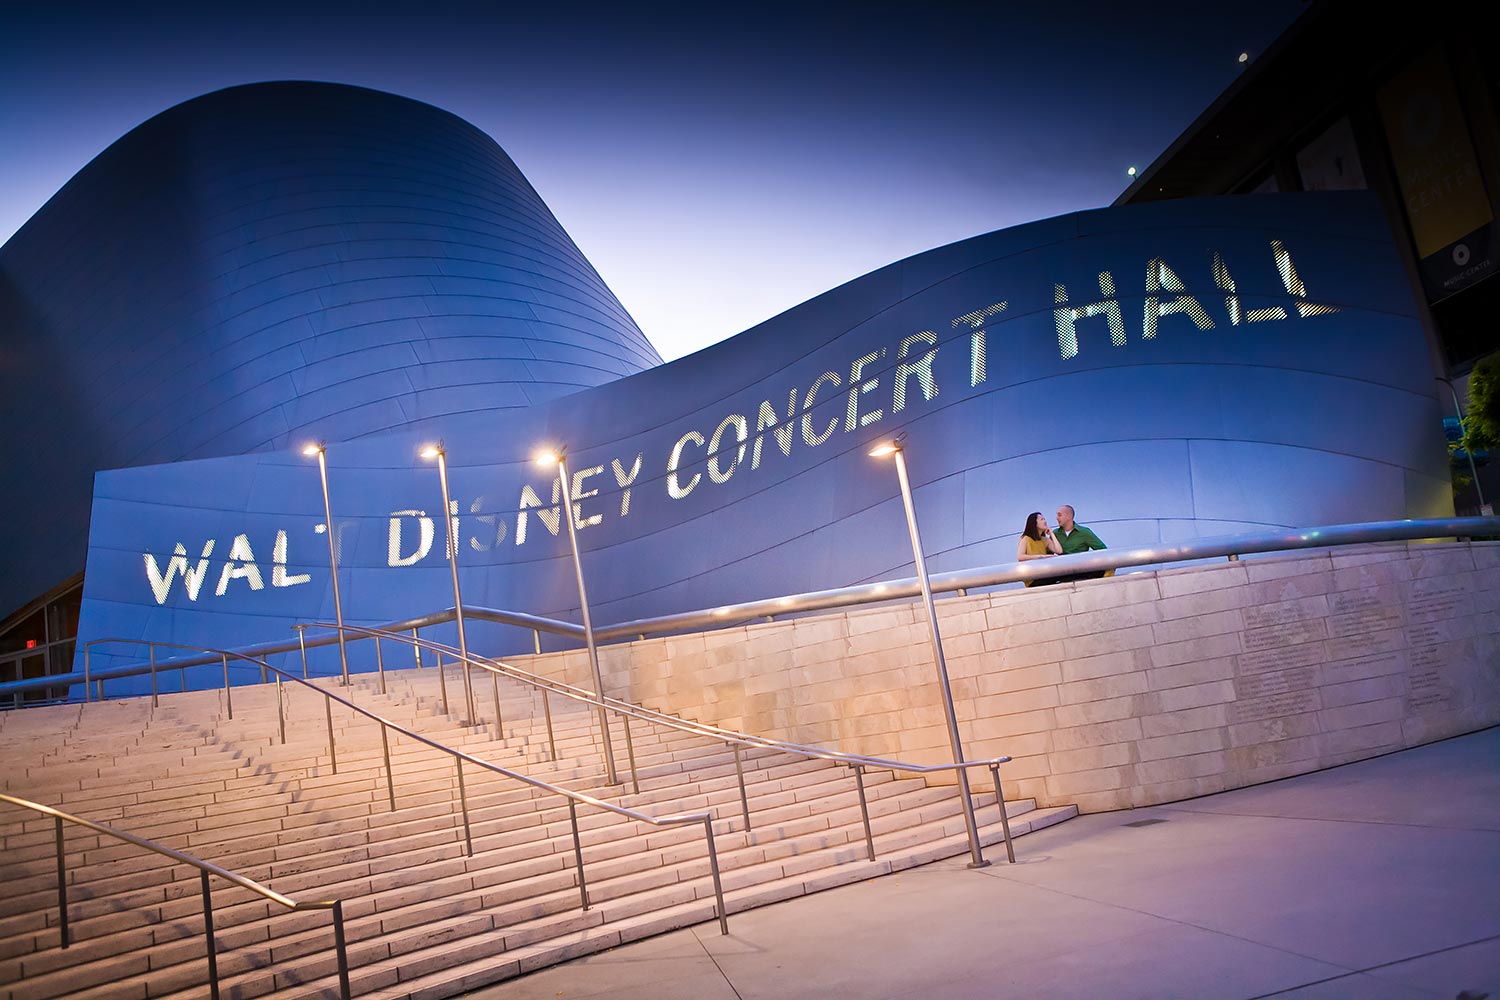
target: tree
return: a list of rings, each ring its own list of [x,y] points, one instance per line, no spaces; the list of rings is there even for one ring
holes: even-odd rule
[[[1471,453],[1500,446],[1500,351],[1486,357],[1477,363],[1471,371],[1469,385],[1469,404],[1464,424],[1463,447]]]

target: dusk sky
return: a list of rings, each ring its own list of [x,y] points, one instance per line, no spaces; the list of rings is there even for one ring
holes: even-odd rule
[[[1148,165],[1239,73],[1238,53],[1259,54],[1307,5],[1299,0],[1216,5],[1176,3],[749,5],[423,3],[340,5],[270,1],[253,5],[56,3],[7,6],[0,18],[0,241],[7,239],[76,171],[130,128],[172,105],[224,86],[273,79],[323,79],[381,89],[435,104],[476,124],[506,149],[666,359],[722,340],[847,280],[914,253],[995,229],[1111,202],[1128,183],[1126,167]]]

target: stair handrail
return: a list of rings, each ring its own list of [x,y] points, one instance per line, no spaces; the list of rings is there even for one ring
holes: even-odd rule
[[[89,820],[47,805],[0,792],[0,801],[52,817],[57,861],[57,885],[60,939],[60,947],[65,950],[71,945],[68,915],[67,884],[63,824],[69,823],[128,843],[198,869],[200,873],[207,960],[212,1000],[219,1000],[220,991],[209,877],[213,875],[256,894],[291,911],[301,911],[326,909],[331,911],[341,1000],[350,1000],[349,968],[341,900],[297,901],[234,871],[210,863],[122,830]]]
[[[275,675],[278,718],[281,742],[286,743],[282,678],[323,696],[332,773],[338,774],[332,711],[335,702],[379,724],[391,811],[396,809],[393,771],[390,763],[388,728],[455,759],[460,808],[467,855],[474,856],[471,827],[463,771],[464,762],[565,798],[568,803],[578,885],[583,911],[590,909],[576,809],[581,803],[656,827],[703,824],[716,901],[717,917],[722,934],[728,935],[727,917],[710,810],[657,816],[620,805],[482,759],[432,739],[370,711],[311,682],[258,659],[233,650],[144,639],[92,639],[93,643],[113,642],[189,650],[223,657],[227,716],[233,720],[228,658],[236,658],[261,668],[262,676]],[[157,666],[153,654],[153,707],[159,703],[154,681]]]
[[[557,759],[549,696],[552,692],[586,705],[611,711],[622,718],[633,789],[639,794],[639,777],[629,722],[631,718],[727,743],[734,753],[743,820],[748,831],[752,824],[740,747],[776,750],[799,756],[833,761],[850,767],[855,773],[862,813],[869,861],[876,858],[864,784],[865,767],[923,775],[979,767],[990,769],[1002,826],[1002,837],[1009,863],[1015,864],[1015,854],[998,767],[1014,759],[1005,755],[947,763],[924,765],[793,743],[721,728],[675,716],[609,696],[600,699],[593,691],[541,676],[496,659],[462,655],[456,648],[428,639],[366,626],[316,622],[297,627],[302,628],[320,627],[375,638],[378,652],[380,640],[389,640],[437,653],[441,681],[442,655],[489,672],[493,680],[502,675],[541,690],[551,758]],[[497,731],[501,728],[498,686],[494,688]],[[985,864],[978,839],[971,844],[978,864]],[[963,798],[961,808],[972,810],[972,802]],[[444,713],[449,712],[444,685]],[[959,796],[963,796],[962,784],[958,785]],[[380,677],[384,694],[384,674]]]

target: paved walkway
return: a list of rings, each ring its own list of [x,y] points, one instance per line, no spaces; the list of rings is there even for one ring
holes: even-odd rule
[[[1500,999],[1500,728],[1286,781],[1170,805],[1080,818],[1018,840],[1019,864],[970,871],[957,859],[731,916],[727,938],[711,923],[622,947],[474,993],[475,1000],[577,1000],[591,997],[712,1000],[795,998],[1191,998],[1281,997],[1364,1000],[1452,1000],[1464,991]]]

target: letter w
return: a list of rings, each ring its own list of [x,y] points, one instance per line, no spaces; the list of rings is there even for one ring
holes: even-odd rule
[[[189,600],[196,601],[208,567],[215,543],[215,539],[209,539],[203,547],[200,559],[195,568],[189,566],[186,549],[180,542],[175,545],[173,555],[168,562],[165,575],[161,570],[154,555],[148,552],[144,554],[145,569],[155,598],[159,605],[165,605],[174,579],[179,572],[183,576]]]

